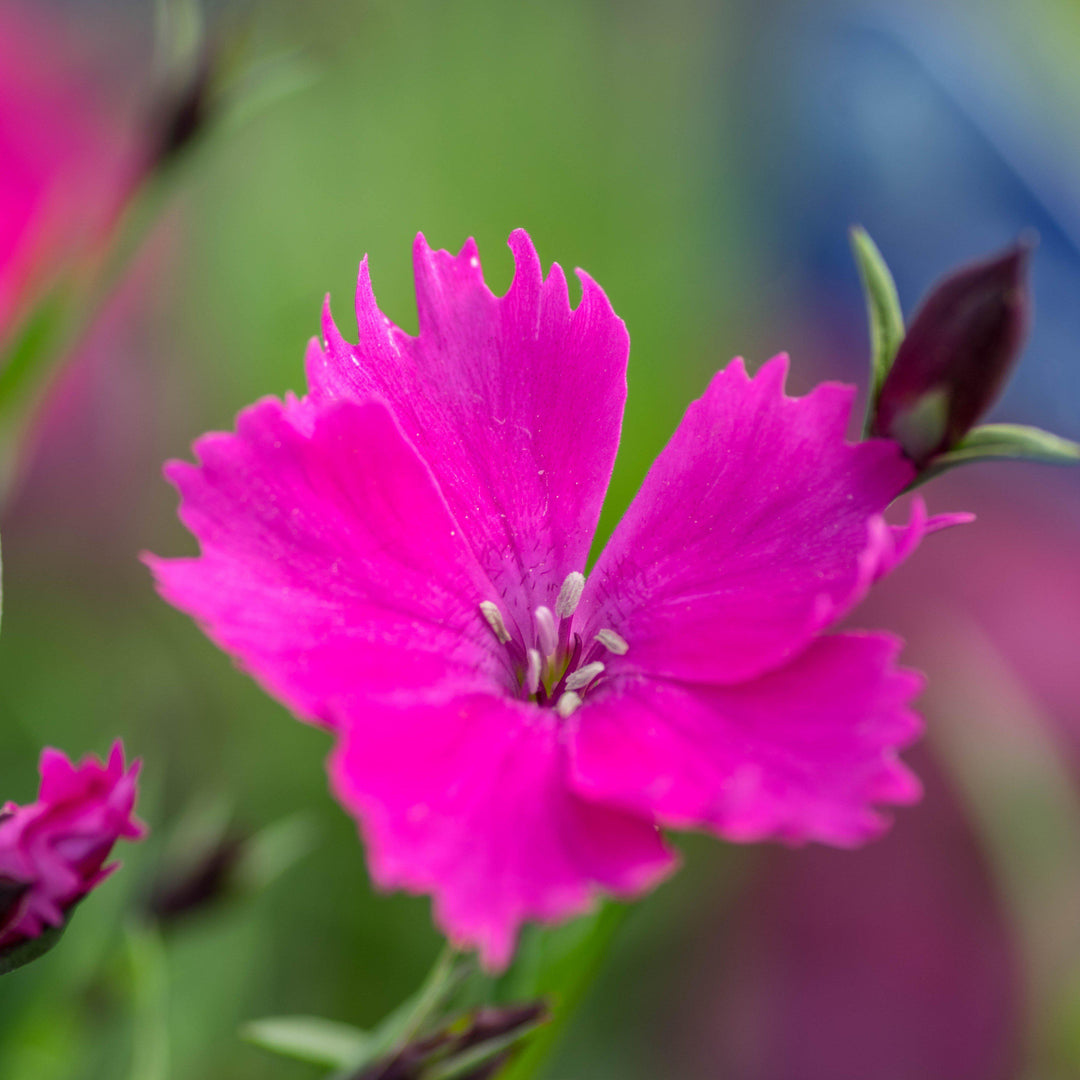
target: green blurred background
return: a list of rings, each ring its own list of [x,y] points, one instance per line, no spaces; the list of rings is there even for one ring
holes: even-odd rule
[[[861,218],[894,256],[906,306],[950,263],[1005,242],[1025,222],[1044,231],[1047,331],[1008,402],[1012,419],[1080,426],[1072,306],[1053,286],[1080,267],[1068,221],[1080,187],[1075,151],[1076,57],[1080,10],[1068,3],[926,5],[827,4],[812,16],[797,4],[552,0],[542,5],[483,0],[211,5],[207,27],[256,60],[290,52],[296,87],[207,131],[171,174],[165,209],[110,304],[62,376],[23,446],[17,487],[4,510],[4,614],[0,653],[0,780],[7,798],[30,801],[40,746],[102,753],[115,735],[145,762],[140,809],[154,838],[119,852],[125,868],[83,905],[59,949],[0,983],[0,1074],[6,1080],[112,1080],[130,1075],[132,973],[123,930],[161,868],[164,845],[179,823],[201,809],[226,806],[237,828],[251,831],[302,814],[311,851],[257,895],[196,914],[165,933],[170,1080],[303,1080],[319,1071],[270,1056],[236,1037],[247,1019],[302,1012],[368,1026],[415,988],[440,947],[424,900],[372,894],[353,824],[326,793],[327,736],[296,722],[155,595],[137,554],[192,551],[159,466],[260,395],[302,390],[302,357],[326,292],[348,337],[357,261],[367,252],[381,307],[405,329],[415,329],[409,248],[416,232],[453,251],[474,235],[494,290],[510,284],[509,231],[525,225],[545,262],[588,269],[631,330],[630,389],[623,441],[600,533],[610,529],[689,402],[732,354],[756,364],[783,348],[793,351],[792,385],[801,391],[823,376],[861,379],[865,345],[857,279],[843,252],[845,225]],[[978,508],[987,524],[942,539],[934,573],[904,577],[865,623],[903,628],[937,692],[927,704],[943,790],[875,853],[843,853],[819,862],[691,838],[684,871],[629,914],[603,972],[540,1074],[553,1080],[750,1080],[1064,1077],[1080,1075],[1080,951],[1076,951],[1076,746],[1080,739],[1075,662],[1080,487],[1011,465],[931,491],[932,509]],[[152,43],[151,5],[91,2],[39,6],[99,68],[120,125],[141,117]],[[1015,706],[988,736],[984,701],[972,695],[1012,646],[969,596],[936,589],[982,544],[988,554],[970,589],[1022,618],[1041,668],[1015,660]],[[940,133],[911,109],[929,94],[873,50],[890,34],[959,105],[940,110],[969,134]],[[1028,110],[1045,117],[1048,131],[1027,132],[1048,155],[1012,151],[1037,174],[979,163]],[[770,1056],[807,1017],[801,1002],[848,1016],[826,1046]],[[955,643],[981,618],[974,640],[998,642],[966,677],[935,632]],[[857,914],[845,920],[807,891],[832,874]],[[571,956],[582,926],[527,944],[534,958]],[[894,161],[940,163],[942,139],[959,164],[900,183]],[[1014,587],[1009,567],[1055,557],[1062,572]],[[912,937],[931,942],[928,979],[902,975]],[[1025,768],[1003,780],[983,758],[988,741]],[[788,906],[754,901],[775,874]],[[892,908],[898,879],[933,880]],[[872,991],[857,972],[849,954],[876,965]],[[835,102],[813,95],[849,69]],[[914,908],[930,929],[896,927]],[[948,952],[976,923],[986,935]],[[865,944],[896,939],[887,957]],[[997,996],[968,1009],[991,981]],[[894,152],[861,138],[862,123]]]

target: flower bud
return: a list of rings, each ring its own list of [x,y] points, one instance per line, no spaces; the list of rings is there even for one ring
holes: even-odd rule
[[[1023,239],[998,256],[960,268],[939,282],[921,304],[898,350],[877,400],[871,434],[895,439],[917,466],[955,446],[994,402],[1019,355],[1031,320],[1027,276],[1031,244]]]
[[[517,1043],[550,1017],[545,1001],[537,1001],[519,1005],[493,1006],[480,1009],[471,1016],[406,1045],[389,1060],[377,1063],[362,1070],[351,1080],[424,1080],[435,1066],[460,1068],[452,1074],[462,1080],[490,1080],[512,1057]]]
[[[471,1047],[502,1038],[512,1033],[530,1029],[546,1021],[548,1017],[548,1006],[543,1000],[519,1005],[491,1006],[478,1010],[469,1026],[462,1036],[460,1044],[461,1048]]]
[[[26,806],[8,804],[0,815],[0,972],[10,971],[46,951],[58,938],[72,908],[116,867],[104,865],[117,838],[139,839],[145,831],[132,815],[136,794],[137,763],[125,770],[121,745],[117,742],[105,764],[91,758],[75,766],[59,751],[46,749],[41,758],[41,784],[37,802]]]
[[[160,924],[170,924],[214,906],[229,896],[235,889],[236,869],[243,856],[247,838],[238,834],[225,834],[186,865],[166,868],[154,882],[146,904],[146,913]]]
[[[192,64],[191,70],[172,80],[161,89],[151,109],[148,121],[146,172],[163,168],[169,165],[191,146],[207,127],[212,110],[210,90],[214,74],[214,51],[207,45],[202,48]]]

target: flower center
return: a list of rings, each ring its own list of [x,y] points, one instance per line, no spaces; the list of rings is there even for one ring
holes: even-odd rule
[[[497,604],[491,601],[484,601],[479,604],[481,612],[499,643],[505,647],[523,699],[554,710],[563,718],[570,716],[582,703],[586,694],[603,677],[606,667],[602,657],[608,653],[623,655],[628,651],[628,643],[613,629],[601,629],[587,647],[573,628],[573,618],[585,585],[585,575],[573,570],[565,579],[557,597],[554,610],[542,605],[533,612],[531,623],[523,633],[520,627],[509,629]]]

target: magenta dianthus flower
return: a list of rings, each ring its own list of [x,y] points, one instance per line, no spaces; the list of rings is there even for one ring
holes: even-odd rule
[[[895,754],[921,730],[909,704],[921,680],[894,665],[899,642],[886,635],[825,632],[935,526],[918,502],[908,527],[889,527],[880,514],[916,475],[893,441],[845,442],[853,389],[827,383],[800,400],[784,395],[786,358],[776,357],[750,378],[739,359],[720,372],[686,416],[587,577],[586,562],[617,448],[625,398],[629,336],[601,289],[581,271],[582,301],[573,309],[559,265],[546,278],[526,233],[511,235],[517,273],[503,298],[488,291],[472,240],[455,256],[415,243],[419,336],[406,335],[378,310],[364,260],[357,291],[358,345],[348,343],[324,311],[323,339],[308,348],[308,396],[265,399],[240,414],[235,434],[207,434],[195,444],[201,464],[170,463],[166,473],[182,493],[181,518],[202,544],[199,558],[149,559],[164,598],[195,617],[213,640],[296,713],[331,730],[337,740],[329,765],[333,791],[359,822],[376,884],[434,894],[436,919],[455,943],[478,947],[489,968],[506,964],[522,920],[560,920],[587,909],[598,890],[629,898],[657,884],[675,865],[661,828],[698,828],[738,842],[774,838],[856,845],[884,827],[876,804],[916,800],[919,786]]]
[[[38,937],[45,929],[62,925],[70,908],[105,879],[118,864],[104,865],[117,839],[137,840],[145,833],[142,825],[133,817],[138,761],[125,770],[122,745],[118,740],[104,764],[91,756],[76,766],[59,750],[45,748],[40,761],[41,784],[37,801],[24,807],[10,802],[0,812],[0,897],[4,898],[0,914],[0,951]]]

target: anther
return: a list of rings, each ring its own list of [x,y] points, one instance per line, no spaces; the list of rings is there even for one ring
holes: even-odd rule
[[[555,614],[561,618],[567,618],[573,615],[577,608],[585,585],[585,577],[581,572],[573,571],[568,574],[561,587],[555,606]]]
[[[585,665],[568,675],[565,681],[566,690],[575,691],[586,687],[606,669],[603,662],[597,661]]]
[[[482,601],[479,605],[480,611],[500,643],[507,644],[511,639],[498,606],[493,601]]]
[[[595,635],[595,639],[608,650],[617,655],[624,655],[627,653],[629,646],[625,639],[615,631],[608,628],[603,628]]]
[[[533,647],[527,650],[527,665],[524,680],[525,689],[530,696],[535,695],[539,689],[542,660],[541,654]]]
[[[582,705],[582,698],[576,693],[572,691],[566,691],[560,697],[555,707],[555,711],[561,718],[566,719]]]
[[[539,606],[534,613],[534,617],[536,625],[537,641],[542,656],[546,657],[551,656],[555,653],[557,645],[557,635],[554,614],[545,606]]]

